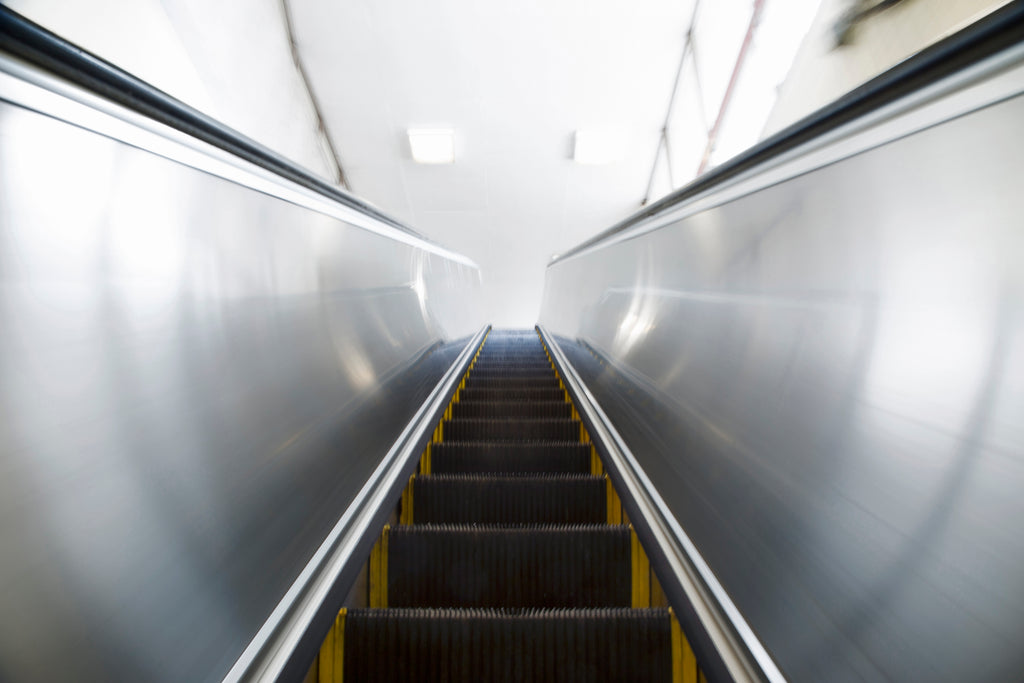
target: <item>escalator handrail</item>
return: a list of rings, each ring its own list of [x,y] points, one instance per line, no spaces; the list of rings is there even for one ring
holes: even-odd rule
[[[361,200],[270,149],[105,60],[71,43],[0,3],[0,53],[5,52],[143,116],[170,127],[236,156],[263,169],[420,240],[433,244],[429,239],[365,201]]]
[[[764,140],[633,215],[551,259],[548,268],[638,226],[653,217],[666,212],[735,178],[858,119],[866,116],[914,92],[919,91],[959,71],[966,69],[1007,48],[1024,41],[1024,1],[1014,0],[952,35],[940,40],[825,106]]]

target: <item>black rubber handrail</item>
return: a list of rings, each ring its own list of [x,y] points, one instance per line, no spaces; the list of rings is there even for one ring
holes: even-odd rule
[[[270,149],[99,57],[67,41],[0,3],[0,53],[6,52],[102,97],[232,154],[286,179],[408,234],[428,242],[422,235],[371,205],[351,195]]]
[[[926,87],[949,75],[979,62],[1013,45],[1024,42],[1024,0],[1015,0],[956,33],[937,42],[822,108],[764,140],[685,186],[551,260],[548,267],[594,246],[660,213],[814,139],[883,107],[902,97]]]

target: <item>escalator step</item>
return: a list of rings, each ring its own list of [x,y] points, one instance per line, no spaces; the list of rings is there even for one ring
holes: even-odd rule
[[[389,681],[545,681],[552,682],[629,681],[672,681],[671,619],[667,609],[486,610],[482,609],[348,609],[345,620],[343,669],[346,679],[372,683]]]
[[[468,377],[509,377],[528,378],[539,377],[546,378],[553,377],[555,373],[554,369],[550,367],[532,366],[524,367],[516,365],[503,366],[491,365],[485,365],[481,367],[475,367],[468,371]]]
[[[473,379],[505,379],[528,380],[548,380],[556,378],[554,370],[550,368],[544,369],[522,368],[488,369],[484,368],[479,370],[476,369],[469,371],[467,381]]]
[[[487,344],[498,344],[504,341],[513,342],[528,341],[534,344],[539,344],[539,338],[535,332],[531,330],[502,330],[493,332],[488,336]]]
[[[387,543],[388,605],[398,607],[627,607],[631,604],[631,545],[629,528],[625,526],[596,525],[499,526],[452,525],[402,525],[391,528]]]
[[[502,346],[492,346],[488,345],[483,347],[483,352],[478,356],[481,358],[511,358],[534,357],[542,356],[547,357],[548,354],[544,352],[544,347],[539,342],[535,344],[509,344]]]
[[[465,418],[529,418],[570,419],[572,415],[572,405],[563,401],[551,401],[547,402],[533,401],[461,401],[452,405],[452,415],[454,419]]]
[[[504,388],[511,389],[560,388],[558,379],[553,373],[549,376],[536,378],[532,377],[478,377],[468,376],[465,386],[469,388],[500,389]]]
[[[479,364],[469,371],[469,377],[476,376],[527,377],[539,376],[537,377],[546,377],[553,376],[555,371],[551,366],[512,364],[507,365],[501,364]]]
[[[523,339],[509,340],[509,343],[501,343],[501,341],[496,339],[489,339],[483,347],[483,354],[480,355],[495,353],[499,351],[521,353],[535,351],[539,350],[543,353],[543,346],[539,339],[535,339],[521,338]]]
[[[530,419],[526,418],[498,419],[476,419],[466,418],[445,420],[443,426],[444,439],[450,441],[488,440],[507,441],[550,440],[566,441],[579,440],[580,424],[579,420],[561,419]]]
[[[587,444],[567,442],[537,442],[526,444],[503,442],[449,442],[431,445],[431,472],[437,474],[462,473],[501,473],[514,472],[547,473],[591,473],[591,447]]]
[[[559,388],[525,389],[472,389],[466,388],[461,391],[459,397],[460,402],[483,401],[565,401],[564,390]]]
[[[499,349],[535,348],[541,346],[540,339],[535,335],[504,335],[500,336],[491,336],[483,347],[485,351]]]
[[[504,370],[514,368],[524,368],[536,371],[553,371],[554,369],[546,357],[542,356],[539,358],[533,358],[520,360],[497,358],[490,359],[484,358],[479,359],[470,370],[470,372],[478,370]]]
[[[606,520],[606,485],[604,477],[588,475],[529,475],[426,475],[413,478],[413,523],[418,524],[600,524]]]

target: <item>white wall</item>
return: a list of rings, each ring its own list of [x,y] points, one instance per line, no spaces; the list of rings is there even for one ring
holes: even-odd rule
[[[243,133],[315,173],[331,180],[335,175],[317,128],[311,103],[291,58],[280,1],[276,0],[94,0],[85,3],[65,0],[8,0],[7,6],[59,35],[109,61]]]
[[[822,0],[822,5],[794,61],[788,77],[780,88],[778,99],[765,126],[764,137],[776,132],[827,104],[931,44],[970,24],[1000,6],[1006,4],[1005,0],[906,0],[859,23],[854,29],[851,44],[836,48],[832,27],[845,10],[852,5],[851,0]]]

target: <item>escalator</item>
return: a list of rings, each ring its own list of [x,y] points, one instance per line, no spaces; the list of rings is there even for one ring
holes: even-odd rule
[[[584,243],[560,253],[546,268],[538,332],[486,333],[485,278],[477,265],[184,102],[0,5],[0,373],[0,548],[0,679],[227,683],[308,680],[702,680],[773,681],[867,680],[1016,681],[1024,668],[1023,497],[1020,369],[1022,196],[1013,183],[1024,171],[1024,2],[1004,5]]]
[[[542,342],[533,331],[490,332],[458,388],[403,495],[392,524],[385,527],[368,560],[367,607],[341,609],[314,665],[319,681],[472,680],[507,681],[697,681],[703,678],[598,457]]]

